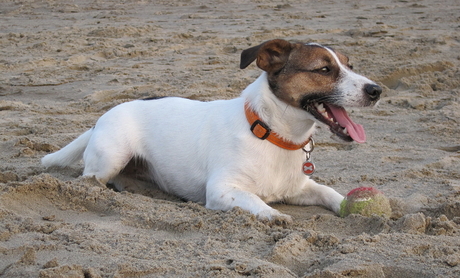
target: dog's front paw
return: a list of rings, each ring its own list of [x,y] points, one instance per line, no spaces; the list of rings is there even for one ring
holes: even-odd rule
[[[284,214],[274,209],[270,209],[272,210],[265,210],[258,213],[257,216],[259,220],[266,221],[277,225],[281,225],[284,226],[293,222],[292,218],[290,215]]]

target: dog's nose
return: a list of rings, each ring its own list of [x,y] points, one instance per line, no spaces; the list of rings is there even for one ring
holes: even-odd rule
[[[380,86],[373,84],[366,84],[364,88],[365,92],[367,93],[371,100],[377,100],[382,92],[382,88]]]

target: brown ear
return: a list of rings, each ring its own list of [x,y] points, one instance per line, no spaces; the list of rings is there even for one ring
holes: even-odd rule
[[[274,72],[280,70],[284,66],[288,59],[292,46],[288,41],[283,40],[279,39],[268,41],[257,46],[244,50],[241,55],[240,68],[243,69],[250,65],[253,61],[257,59],[257,66],[263,70],[269,72]]]

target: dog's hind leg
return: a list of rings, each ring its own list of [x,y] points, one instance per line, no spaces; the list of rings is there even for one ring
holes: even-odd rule
[[[119,173],[128,163],[132,159],[133,155],[131,151],[126,144],[123,144],[119,142],[114,138],[110,136],[105,136],[102,134],[95,134],[91,139],[83,155],[84,167],[83,176],[95,176],[101,183],[105,184]]]
[[[325,207],[333,211],[338,214],[340,209],[340,204],[344,197],[333,189],[329,187],[324,185],[318,184],[312,180],[308,180],[306,184],[302,187],[300,189],[297,194],[286,198],[284,200],[287,204],[300,205],[320,205]]]

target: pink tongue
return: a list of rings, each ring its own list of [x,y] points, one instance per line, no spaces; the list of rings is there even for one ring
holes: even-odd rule
[[[339,124],[341,126],[347,129],[348,132],[351,138],[355,141],[359,143],[363,143],[366,141],[366,137],[364,129],[362,125],[354,123],[349,117],[345,109],[341,107],[331,105],[327,105],[333,115],[333,116]]]

